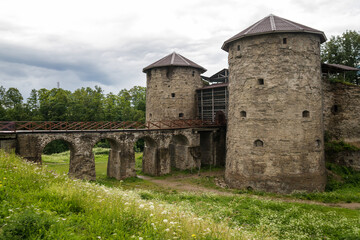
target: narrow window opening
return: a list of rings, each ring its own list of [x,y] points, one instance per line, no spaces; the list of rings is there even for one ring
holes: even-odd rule
[[[150,119],[152,117],[152,113],[150,113],[149,115]]]
[[[321,140],[317,139],[316,142],[316,147],[319,148],[321,147]]]
[[[337,114],[339,111],[339,106],[337,105],[333,105],[331,109],[331,111],[333,114]]]
[[[246,111],[241,111],[240,114],[241,117],[246,117],[247,115]]]
[[[237,45],[237,50],[240,51],[241,47],[240,49],[240,45]]]
[[[184,113],[179,113],[179,118],[182,118],[184,115]]]
[[[262,141],[258,139],[258,140],[255,141],[254,144],[255,147],[263,147],[263,141]]]
[[[194,78],[195,75],[195,71],[192,71],[192,75]]]
[[[306,110],[302,112],[303,119],[304,118],[309,118],[310,116],[310,115],[309,111]]]
[[[175,96],[175,93],[171,93],[172,98],[176,97]]]
[[[260,85],[264,85],[264,79],[263,78],[259,78],[258,81],[259,86]]]
[[[283,44],[287,44],[287,38],[283,38]]]

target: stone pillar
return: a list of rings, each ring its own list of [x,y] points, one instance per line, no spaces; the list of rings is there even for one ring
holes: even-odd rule
[[[95,160],[94,155],[92,151],[92,147],[91,142],[87,141],[84,139],[80,138],[79,141],[75,141],[78,143],[74,147],[71,152],[70,161],[69,172],[69,176],[75,178],[89,180],[96,180],[95,164]]]
[[[143,173],[155,176],[158,175],[158,169],[157,171],[158,166],[158,162],[157,153],[158,149],[156,144],[151,142],[148,140],[146,140],[143,154],[143,162],[142,169]]]
[[[107,170],[107,176],[110,177],[114,178],[118,180],[123,179],[121,171],[121,161],[120,156],[121,156],[120,152],[122,151],[118,150],[120,149],[114,148],[110,150],[109,154]],[[125,175],[124,173],[123,175]]]
[[[118,179],[124,179],[130,177],[134,177],[136,176],[135,165],[135,160],[134,143],[131,141],[127,142],[122,142],[120,145],[120,150],[118,151],[119,157],[119,164],[120,168],[119,171],[119,175],[115,178]]]
[[[157,165],[157,175],[159,176],[171,173],[171,169],[170,158],[169,148],[161,148],[157,149],[156,159]]]

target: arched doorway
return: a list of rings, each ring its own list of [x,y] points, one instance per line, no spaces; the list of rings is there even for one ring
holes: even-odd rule
[[[59,174],[67,174],[69,173],[69,169],[70,163],[74,156],[74,149],[73,144],[63,139],[55,139],[46,144],[42,150],[41,159],[42,164],[47,166],[47,168],[56,172]]]

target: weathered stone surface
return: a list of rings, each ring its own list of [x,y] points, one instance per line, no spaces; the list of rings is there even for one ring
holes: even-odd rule
[[[155,68],[148,70],[147,77],[146,102],[146,121],[152,121],[173,120],[180,119],[197,119],[196,100],[196,89],[202,87],[203,85],[200,75],[200,70],[192,67],[181,67],[175,66],[173,67],[167,67]]]
[[[201,161],[201,165],[202,165],[225,166],[226,150],[226,128],[225,127],[215,130],[203,129],[197,130],[200,134]]]
[[[16,146],[16,134],[0,134],[0,149],[4,149],[6,151],[11,151],[15,150]]]
[[[323,80],[324,88],[324,122],[325,130],[332,139],[341,140],[360,146],[360,87],[355,85],[347,85],[340,83],[331,83],[327,80]]]
[[[322,89],[320,63],[320,41],[319,36],[303,33],[278,33],[244,38],[231,44],[229,50],[229,104],[227,134],[226,181],[231,187],[240,188],[251,188],[259,190],[282,192],[290,192],[295,190],[320,191],[324,189],[326,181],[324,158],[322,102]],[[246,111],[246,117],[240,117],[240,111]],[[283,38],[287,39],[287,44],[283,44]]]
[[[339,152],[335,153],[336,152],[326,154],[326,161],[334,163],[348,167],[350,167],[357,171],[360,171],[360,151],[341,151],[343,152]]]
[[[35,162],[41,163],[41,155],[45,146],[55,140],[63,140],[68,144],[70,151],[70,158],[69,175],[75,178],[94,180],[96,179],[95,170],[95,162],[92,150],[96,143],[105,138],[110,143],[111,149],[109,156],[107,173],[109,177],[113,177],[120,180],[128,177],[132,177],[136,176],[135,167],[135,159],[134,144],[140,139],[145,139],[145,146],[143,158],[143,171],[144,173],[156,176],[170,173],[172,164],[176,168],[181,170],[190,169],[198,166],[199,160],[201,158],[200,139],[200,134],[190,129],[178,129],[174,130],[139,130],[95,132],[51,132],[33,133],[29,132],[17,133],[17,151],[22,157]]]

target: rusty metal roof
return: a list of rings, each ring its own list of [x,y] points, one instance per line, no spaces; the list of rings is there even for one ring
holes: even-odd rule
[[[287,32],[285,33],[292,32],[300,32],[311,33],[315,34],[320,35],[320,39],[321,43],[326,42],[326,37],[324,32],[305,26],[301,24],[297,23],[291,21],[271,14],[252,25],[229,39],[225,41],[222,47],[223,50],[228,51],[230,43],[239,39],[250,36],[268,34],[272,33]]]
[[[144,73],[149,70],[153,68],[161,67],[174,66],[178,66],[191,67],[196,68],[201,70],[201,73],[203,73],[207,71],[206,69],[190,60],[179,54],[175,52],[174,52],[170,54],[161,59],[146,67],[143,70]]]

